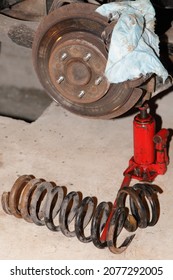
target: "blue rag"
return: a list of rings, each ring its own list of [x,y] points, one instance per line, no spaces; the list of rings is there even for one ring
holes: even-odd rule
[[[159,59],[159,37],[154,33],[155,19],[155,11],[150,1],[148,0],[137,0],[135,1],[131,1],[115,2],[104,4],[96,9],[95,11],[111,20],[116,20],[116,23],[112,33],[108,56],[108,59],[105,71],[105,75],[110,83],[118,83],[138,78],[142,75],[145,75],[149,73],[154,73],[163,79],[163,83],[168,76],[168,72],[164,67]]]

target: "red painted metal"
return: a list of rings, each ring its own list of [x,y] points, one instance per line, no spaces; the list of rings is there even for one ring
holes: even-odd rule
[[[135,116],[133,124],[134,134],[134,156],[130,159],[129,163],[129,167],[124,171],[124,176],[130,175],[131,177],[140,181],[145,181],[150,182],[154,180],[157,175],[162,175],[166,172],[168,163],[169,162],[167,152],[167,148],[166,146],[169,133],[168,129],[162,129],[155,135],[155,121],[153,117],[147,112],[148,107],[147,105],[139,109],[141,113]]]
[[[146,111],[141,110],[139,114],[134,118],[133,126],[134,140],[134,162],[140,165],[145,165],[152,164],[154,161],[154,143],[153,139],[155,132],[155,121],[153,117],[145,112]]]

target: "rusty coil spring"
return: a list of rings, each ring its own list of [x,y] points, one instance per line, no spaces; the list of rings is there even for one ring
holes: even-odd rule
[[[32,175],[23,175],[16,180],[10,192],[4,192],[2,195],[2,206],[4,211],[8,214],[13,215],[18,218],[22,218],[28,222],[33,222],[37,225],[41,226],[46,225],[51,231],[61,231],[65,236],[70,237],[76,236],[82,242],[88,242],[92,241],[97,248],[104,248],[108,246],[111,252],[116,253],[122,253],[128,246],[136,234],[126,237],[120,246],[117,245],[117,239],[123,228],[130,232],[135,231],[139,227],[143,228],[155,225],[159,217],[159,203],[157,195],[158,190],[155,186],[144,184],[137,184],[132,187],[125,187],[120,189],[117,195],[116,204],[115,208],[111,202],[101,202],[98,206],[96,197],[89,197],[82,198],[82,193],[73,191],[67,194],[66,187],[58,186],[53,182],[47,182],[43,179],[37,179]],[[101,237],[106,224],[108,224],[108,229],[106,235],[106,240]],[[129,196],[130,205],[128,208],[126,205],[127,196]],[[55,220],[58,216],[58,225],[55,224]],[[86,229],[89,224],[89,230]]]

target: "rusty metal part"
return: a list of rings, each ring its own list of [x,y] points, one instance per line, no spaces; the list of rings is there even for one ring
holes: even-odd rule
[[[37,187],[38,184],[44,181],[45,180],[39,179],[32,178],[26,185],[21,196],[20,203],[20,210],[22,218],[28,222],[32,222],[31,215],[31,213],[28,207],[28,201],[29,201],[32,194]]]
[[[96,247],[101,248],[105,247],[106,243],[101,241],[100,235],[103,228],[106,223],[112,208],[112,204],[109,202],[103,202],[97,205],[97,199],[94,197],[88,197],[82,198],[82,194],[74,191],[67,194],[67,191],[65,187],[56,186],[55,182],[47,182],[42,179],[37,179],[32,175],[23,175],[16,180],[10,192],[3,193],[1,201],[3,209],[7,214],[13,215],[17,218],[22,218],[29,222],[34,222],[36,225],[41,226],[46,225],[51,231],[61,231],[65,236],[70,237],[76,236],[80,241],[85,243],[92,241]],[[87,235],[88,230],[85,229],[89,226],[91,227],[90,234]],[[57,219],[58,215],[59,224],[55,226],[55,218]],[[74,229],[70,229],[70,225],[74,220]]]
[[[8,32],[8,36],[12,41],[18,45],[23,46],[27,48],[32,48],[32,44],[35,32],[32,28],[30,28],[27,26],[23,24],[21,24],[16,26],[17,25],[11,26],[11,27]]]
[[[92,220],[92,225],[91,230],[92,240],[94,244],[97,248],[102,248],[100,249],[107,247],[107,240],[102,240],[100,237],[108,219],[112,210],[112,203],[101,202],[98,206],[95,212],[95,214]],[[99,235],[99,239],[98,237]]]
[[[108,246],[110,251],[115,254],[119,254],[125,251],[135,236],[135,234],[132,235],[126,238],[120,246],[117,246],[117,239],[121,232],[127,219],[128,215],[128,209],[123,207],[119,207],[121,208],[114,208],[114,210],[110,223],[107,235],[107,246]]]
[[[137,227],[141,228],[145,228],[148,226],[154,226],[158,221],[160,213],[160,208],[157,193],[161,193],[161,189],[157,186],[149,184],[138,184],[140,183],[136,184],[132,187],[124,187],[120,189],[117,195],[116,201],[116,205],[118,208],[121,207],[126,207],[126,200],[129,195],[130,200],[130,204],[129,209],[132,215],[136,220],[137,224]],[[133,231],[132,229],[136,230],[134,227],[134,221],[129,220],[131,219],[126,219],[124,226],[128,231]]]
[[[128,236],[118,247],[118,239],[124,227],[128,232],[134,232],[138,227],[142,228],[155,225],[159,219],[160,209],[157,193],[162,191],[157,186],[146,184],[137,184],[132,187],[124,187],[119,190],[116,200],[116,205],[109,202],[102,202],[98,204],[95,197],[83,197],[81,193],[73,191],[67,194],[66,187],[57,186],[54,182],[48,182],[43,179],[37,179],[32,175],[23,175],[18,178],[12,187],[10,192],[3,192],[1,200],[3,210],[8,214],[13,215],[18,218],[22,218],[29,222],[33,222],[39,226],[45,226],[52,231],[61,231],[65,236],[70,237],[76,236],[81,242],[87,243],[92,241],[97,248],[103,248],[108,247],[111,252],[117,254],[122,253],[129,246],[135,235]],[[108,228],[105,239],[102,238],[102,234],[107,224],[108,222]],[[128,195],[130,203],[129,209],[126,205],[126,202]]]
[[[60,7],[64,5],[75,3],[84,3],[84,0],[53,0],[51,5],[49,9],[48,8],[48,13],[49,13]]]
[[[49,63],[49,71],[52,82],[57,91],[61,92],[62,96],[65,98],[78,103],[91,103],[98,100],[103,97],[106,93],[110,85],[106,78],[104,76],[104,71],[106,63],[106,59],[100,50],[99,41],[95,40],[95,36],[88,34],[86,39],[85,32],[81,32],[78,36],[78,32],[74,32],[70,34],[63,36],[63,41],[59,40],[55,46],[50,56]],[[79,38],[77,40],[73,38]]]
[[[160,207],[158,199],[158,193],[162,193],[162,190],[158,186],[149,184],[136,184],[130,188],[127,180],[127,186],[125,186],[125,180],[123,185],[120,189],[115,200],[113,210],[110,215],[105,226],[102,237],[102,241],[106,238],[108,246],[111,252],[116,253],[122,253],[129,245],[133,239],[135,235],[132,235],[126,238],[120,246],[117,245],[117,239],[123,229],[123,228],[129,232],[133,232],[137,230],[137,228],[145,228],[148,226],[154,226],[158,221],[160,214]]]
[[[2,195],[1,200],[2,208],[4,211],[6,213],[10,215],[12,214],[10,209],[9,206],[9,200],[10,192],[4,192]]]
[[[97,6],[90,4],[80,3],[66,5],[56,9],[43,19],[36,33],[33,45],[33,60],[36,72],[42,85],[50,96],[57,102],[70,111],[79,115],[94,118],[110,119],[121,115],[134,106],[143,94],[143,90],[138,87],[145,82],[148,77],[142,77],[135,80],[117,84],[109,84],[104,75],[104,70],[106,65],[107,55],[104,42],[101,37],[102,33],[109,24],[106,18],[95,12]]]
[[[15,182],[10,192],[6,193],[3,193],[2,198],[2,205],[3,209],[7,214],[11,214],[18,218],[22,218],[20,210],[20,197],[24,188],[29,181],[35,177],[31,175],[22,175],[24,176],[20,176]]]
[[[171,76],[169,76],[166,80],[164,84],[162,82],[158,83],[160,82],[158,81],[156,89],[153,91],[152,96],[154,96],[160,93],[161,92],[162,92],[169,89],[173,86],[173,77]]]
[[[149,77],[148,78],[145,84],[145,81],[142,86],[143,90],[143,94],[141,98],[137,103],[135,106],[138,108],[139,108],[144,104],[145,104],[146,101],[150,100],[153,96],[153,92],[155,91],[156,87],[156,74],[155,76],[154,74]]]
[[[31,21],[40,21],[42,17],[46,15],[46,13],[45,0],[25,0],[21,1],[13,1],[15,2],[13,5],[9,5],[9,8],[2,10],[1,13],[7,16],[22,20]]]
[[[109,48],[111,40],[112,33],[114,28],[116,24],[116,21],[114,20],[110,22],[108,26],[103,30],[105,31],[103,31],[101,36],[104,42],[106,49],[109,50]]]

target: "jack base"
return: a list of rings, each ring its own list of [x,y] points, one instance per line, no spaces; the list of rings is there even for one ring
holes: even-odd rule
[[[167,168],[167,164],[165,162],[163,163],[155,163],[147,165],[142,165],[135,163],[134,158],[135,157],[132,157],[129,162],[129,166],[124,172],[124,176],[128,175],[126,174],[130,175],[131,179],[135,179],[139,181],[143,181],[152,182],[158,175],[162,175],[166,173]]]

